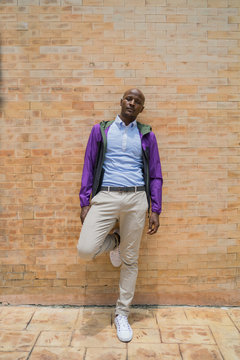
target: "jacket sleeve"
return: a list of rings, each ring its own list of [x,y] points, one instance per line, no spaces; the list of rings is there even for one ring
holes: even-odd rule
[[[89,137],[85,153],[83,170],[82,175],[81,187],[79,195],[81,207],[90,205],[90,198],[92,191],[93,182],[94,174],[94,170],[97,157],[98,147],[98,142],[102,140],[101,139],[100,125],[98,124],[93,127]]]
[[[157,141],[154,133],[151,133],[150,141],[149,164],[149,172],[150,188],[151,206],[152,212],[156,212],[156,213],[160,214],[162,209],[162,187],[163,181],[161,168],[161,164],[159,154]]]

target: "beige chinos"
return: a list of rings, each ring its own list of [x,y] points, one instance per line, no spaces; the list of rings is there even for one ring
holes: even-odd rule
[[[131,192],[123,192],[101,191],[92,199],[90,209],[86,217],[82,228],[77,247],[80,257],[90,260],[103,253],[114,249],[116,245],[115,236],[109,233],[113,228],[118,220],[119,221],[120,235],[121,240],[120,245],[120,254],[122,262],[120,275],[119,288],[120,292],[116,307],[116,314],[129,315],[129,307],[133,299],[138,271],[138,258],[140,243],[145,222],[146,213],[148,206],[147,198],[145,191]]]

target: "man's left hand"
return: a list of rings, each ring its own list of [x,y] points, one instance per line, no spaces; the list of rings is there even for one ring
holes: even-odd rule
[[[157,232],[160,225],[159,218],[159,214],[154,212],[152,212],[149,218],[149,229],[147,233],[148,234],[152,235],[156,233]]]

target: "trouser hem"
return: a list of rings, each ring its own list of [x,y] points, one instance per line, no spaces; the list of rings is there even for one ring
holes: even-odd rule
[[[125,311],[117,309],[115,311],[115,316],[122,315],[128,317],[129,315],[129,311]]]

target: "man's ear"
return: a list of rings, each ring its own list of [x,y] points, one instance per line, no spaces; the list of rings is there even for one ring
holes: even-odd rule
[[[144,106],[142,106],[142,108],[140,112],[140,113],[144,110]]]
[[[120,106],[122,106],[122,103],[123,99],[121,98],[120,102]]]

